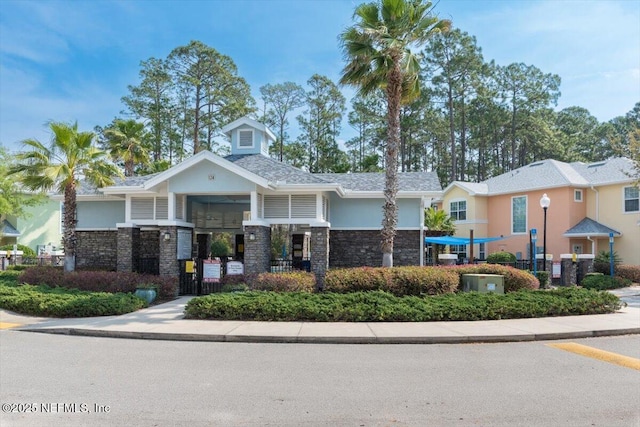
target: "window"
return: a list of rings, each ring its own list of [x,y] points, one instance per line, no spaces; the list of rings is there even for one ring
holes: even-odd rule
[[[238,146],[242,148],[252,148],[253,146],[253,131],[251,130],[239,130],[238,139]]]
[[[480,243],[479,246],[479,251],[478,258],[482,260],[486,259],[486,244],[484,243]]]
[[[582,190],[580,190],[576,189],[575,191],[574,189],[574,201],[577,202],[582,202],[583,200],[583,195]]]
[[[636,187],[624,187],[624,213],[636,212],[640,212],[640,190]]]
[[[449,245],[449,251],[451,254],[455,254],[458,256],[458,260],[461,260],[466,258],[467,256],[466,245]]]
[[[512,234],[526,233],[527,225],[526,217],[527,203],[527,197],[525,196],[512,197]]]
[[[451,219],[456,220],[466,220],[466,203],[465,199],[460,201],[452,201],[450,204],[450,215]]]

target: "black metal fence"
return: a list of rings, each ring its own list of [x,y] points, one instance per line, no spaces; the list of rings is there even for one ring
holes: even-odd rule
[[[310,259],[306,258],[301,260],[279,259],[272,259],[270,262],[271,268],[271,272],[291,272],[296,270],[300,270],[310,272],[311,270],[311,266]]]

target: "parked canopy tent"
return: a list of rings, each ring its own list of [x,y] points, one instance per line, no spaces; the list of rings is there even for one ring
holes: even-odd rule
[[[469,238],[461,237],[445,236],[440,237],[425,237],[425,243],[433,243],[445,245],[470,245],[471,239]],[[485,243],[505,239],[501,236],[499,237],[473,238],[473,244]]]

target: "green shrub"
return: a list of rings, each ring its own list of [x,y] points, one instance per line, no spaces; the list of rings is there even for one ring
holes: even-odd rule
[[[594,271],[599,272],[605,274],[610,274],[610,251],[601,251],[594,257]],[[619,255],[616,251],[613,252],[614,268],[614,274],[617,274],[617,269],[622,260]]]
[[[248,291],[249,289],[248,285],[244,283],[226,283],[228,284],[223,284],[221,288],[221,292],[241,292]]]
[[[539,289],[540,283],[536,277],[527,270],[520,270],[510,266],[495,264],[479,264],[475,265],[466,265],[443,267],[457,272],[460,276],[459,289],[462,289],[462,285],[461,274],[496,274],[504,276],[504,284],[505,292],[512,292],[524,289]]]
[[[550,283],[550,273],[547,271],[536,271],[536,277],[538,280],[540,284],[540,288],[548,288]]]
[[[617,268],[616,274],[621,277],[629,280],[635,283],[640,283],[640,266],[635,265],[631,265],[619,264]]]
[[[24,264],[20,264],[16,265],[11,265],[7,266],[7,270],[20,272],[25,270],[25,269],[33,267],[32,265]]]
[[[23,251],[23,257],[34,257],[37,255],[35,251],[29,247],[24,245],[18,244],[17,246],[17,250],[19,251]],[[0,251],[13,251],[13,244],[7,244],[9,245],[0,246]]]
[[[20,285],[18,286],[0,286],[0,307],[19,313],[38,316],[57,317],[85,317],[119,315],[135,311],[146,306],[145,301],[131,294],[124,293],[86,292],[75,289],[53,288],[43,285],[36,286],[28,285]]]
[[[264,291],[287,292],[314,292],[316,285],[315,275],[307,272],[297,271],[296,272],[276,273],[261,273],[254,277],[249,278],[249,285],[250,289]]]
[[[432,295],[455,292],[458,286],[459,279],[457,274],[445,269],[437,267],[413,267],[380,268],[368,267],[337,269],[332,269],[326,272],[324,290],[330,292],[346,293],[351,292],[382,290],[398,296],[427,294]]]
[[[502,251],[498,251],[500,252],[495,252],[488,255],[486,259],[487,263],[496,264],[514,264],[516,261],[516,257],[513,253]]]
[[[116,293],[121,292],[134,292],[137,287],[142,284],[149,284],[157,286],[158,297],[162,299],[173,298],[177,294],[177,278],[135,273],[102,271],[77,271],[66,274],[60,267],[44,266],[37,266],[25,270],[19,277],[19,282],[35,285],[47,285],[53,287],[62,287],[70,289],[78,289],[87,291]]]
[[[612,277],[603,275],[588,275],[581,281],[581,286],[588,289],[602,290],[613,289],[621,288],[630,286],[632,282],[628,279],[617,276]]]
[[[249,292],[234,294],[212,294],[191,299],[187,304],[185,311],[187,318],[226,320],[290,321],[343,321],[356,322],[383,321],[404,322],[484,320],[609,313],[614,312],[621,307],[620,301],[614,294],[572,287],[548,291],[532,291],[524,290],[503,295],[472,293],[447,294],[435,296],[408,296],[398,297],[383,291],[354,292],[341,294],[329,292],[319,293],[301,293]]]

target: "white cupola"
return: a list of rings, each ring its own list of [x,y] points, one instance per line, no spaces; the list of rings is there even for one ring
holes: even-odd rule
[[[271,130],[261,123],[246,116],[229,123],[221,129],[230,138],[231,144],[231,154],[235,155],[258,154],[269,155],[269,145],[275,141],[276,137]]]

